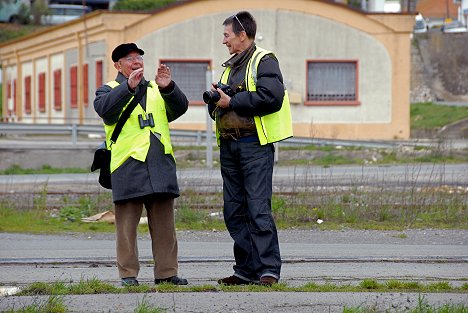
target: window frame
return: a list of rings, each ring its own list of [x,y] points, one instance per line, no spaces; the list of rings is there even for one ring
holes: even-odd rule
[[[315,59],[310,60],[306,60],[306,79],[305,98],[304,105],[309,106],[357,106],[361,105],[361,101],[359,99],[359,60],[356,59],[352,60],[347,59],[343,60],[333,59],[321,59],[319,60]],[[308,100],[309,86],[309,65],[312,63],[355,63],[355,87],[356,95],[355,100],[345,100],[347,101],[339,100]]]

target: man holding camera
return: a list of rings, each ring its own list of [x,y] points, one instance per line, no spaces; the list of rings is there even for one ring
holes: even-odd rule
[[[117,260],[119,275],[123,286],[139,286],[137,278],[139,271],[137,240],[137,229],[142,213],[143,205],[146,208],[154,262],[154,282],[157,284],[165,282],[177,285],[186,285],[188,280],[178,277],[178,249],[174,221],[174,199],[179,196],[175,162],[171,143],[168,123],[183,115],[188,108],[188,100],[171,78],[171,70],[162,64],[158,67],[155,80],[147,82],[143,76],[144,65],[143,60],[144,51],[134,43],[125,43],[116,47],[112,53],[112,60],[118,73],[116,79],[98,88],[94,102],[95,110],[104,121],[106,136],[106,144],[111,153],[111,173],[112,193],[115,209]],[[117,140],[112,141],[111,137],[122,114],[127,106],[131,106],[134,97],[140,99],[123,126]]]
[[[209,115],[216,121],[216,131],[220,152],[221,172],[223,179],[224,218],[228,230],[234,241],[234,252],[235,262],[233,275],[219,280],[218,283],[228,285],[239,285],[255,283],[268,286],[278,282],[280,278],[281,261],[277,231],[271,210],[272,184],[272,177],[274,161],[274,143],[292,136],[292,127],[289,101],[278,62],[274,54],[255,45],[256,22],[250,12],[242,11],[228,18],[223,22],[224,28],[223,41],[232,57],[223,64],[225,68],[219,83],[215,83],[212,90],[204,93],[204,99],[208,104]]]

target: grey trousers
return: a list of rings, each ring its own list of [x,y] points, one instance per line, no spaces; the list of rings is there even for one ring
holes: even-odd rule
[[[115,204],[116,241],[117,257],[117,264],[120,278],[133,277],[138,277],[140,267],[138,257],[137,234],[137,229],[144,205],[147,211],[148,223],[152,244],[152,251],[154,262],[154,278],[158,279],[162,279],[177,275],[178,271],[178,247],[175,229],[174,212],[174,199],[169,197],[153,195],[142,198],[138,198],[125,201],[120,201]]]

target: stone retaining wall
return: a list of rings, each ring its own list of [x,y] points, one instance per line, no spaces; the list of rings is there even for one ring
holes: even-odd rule
[[[452,102],[468,102],[468,33],[452,34],[445,34],[439,31],[435,30],[428,33],[418,34],[413,35],[412,43],[411,60],[412,64],[411,71],[411,86],[410,103],[431,101]]]

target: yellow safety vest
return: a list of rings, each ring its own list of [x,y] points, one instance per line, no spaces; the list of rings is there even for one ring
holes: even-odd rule
[[[118,139],[115,143],[111,143],[111,137],[114,129],[117,123],[110,125],[104,125],[106,136],[106,143],[111,151],[111,162],[110,167],[111,173],[120,166],[130,157],[140,161],[145,162],[150,146],[150,133],[158,134],[158,139],[160,136],[160,142],[164,145],[165,154],[173,154],[173,150],[171,144],[169,127],[165,107],[165,103],[154,80],[150,81],[147,88],[146,99],[146,112],[139,103],[132,112],[123,127]],[[138,118],[140,114],[146,119],[145,114],[152,113],[155,124],[154,128],[148,126],[141,129]],[[105,84],[113,88],[120,84],[116,81],[112,81]],[[132,97],[125,107],[132,101]]]
[[[293,136],[291,112],[289,98],[286,88],[281,108],[279,111],[263,116],[254,116],[254,119],[259,140],[261,145],[277,142],[289,138]],[[247,66],[245,79],[247,91],[252,92],[256,91],[257,71],[259,63],[264,56],[273,53],[258,47],[257,46]],[[224,71],[221,78],[221,83],[227,84],[228,79],[231,69],[229,66]],[[217,133],[218,146],[219,144],[219,133],[217,129],[216,135]]]

